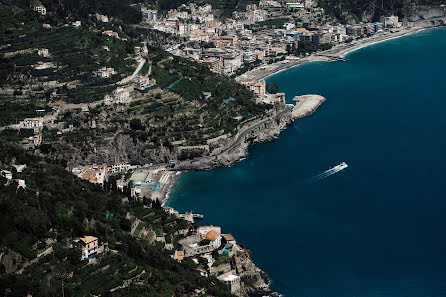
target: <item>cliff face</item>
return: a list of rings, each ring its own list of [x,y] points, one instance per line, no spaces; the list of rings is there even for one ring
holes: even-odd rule
[[[423,6],[419,6],[417,7],[413,7],[407,16],[407,20],[411,22],[418,22],[429,21],[431,20],[435,22],[436,21],[443,21],[443,25],[445,23],[444,19],[446,18],[446,7],[433,7]],[[433,25],[442,25],[442,24],[437,23],[431,24]]]
[[[444,8],[439,6],[446,3],[442,0],[395,0],[391,1],[373,0],[357,0],[353,1],[345,0],[318,0],[318,5],[324,9],[327,14],[332,15],[338,19],[347,23],[355,23],[359,20],[369,22],[378,21],[381,16],[392,15],[398,15],[402,20],[407,19],[411,21],[422,19],[434,18],[444,16]]]
[[[135,141],[127,134],[118,134],[112,139],[105,140],[105,145],[94,148],[94,151],[86,153],[70,153],[64,156],[53,156],[54,158],[63,157],[71,157],[68,163],[68,167],[75,167],[79,165],[83,165],[95,163],[99,164],[104,163],[110,164],[120,162],[130,161],[133,163],[145,164],[156,163],[167,163],[170,158],[175,158],[175,154],[170,151],[167,147],[160,146],[156,148],[148,149],[143,142]]]
[[[292,113],[286,106],[277,106],[276,109],[264,117],[249,121],[240,127],[237,134],[220,142],[209,150],[191,150],[192,159],[181,160],[182,152],[179,148],[169,148],[164,146],[148,147],[145,143],[133,138],[129,135],[120,133],[116,134],[114,138],[108,139],[104,139],[104,144],[99,147],[95,147],[94,151],[85,154],[71,152],[64,157],[70,156],[68,167],[74,167],[80,164],[104,163],[108,164],[125,161],[142,164],[168,164],[170,160],[177,160],[174,169],[179,170],[205,170],[217,167],[225,167],[233,164],[246,156],[249,144],[274,140],[286,126],[293,121]],[[56,158],[62,156],[53,156]]]
[[[233,137],[229,140],[224,149],[214,155],[176,163],[175,169],[180,170],[205,170],[217,167],[224,167],[229,166],[242,159],[246,156],[248,147],[250,144],[263,142],[274,140],[286,126],[292,122],[291,113],[285,106],[267,119],[259,120],[243,128]]]

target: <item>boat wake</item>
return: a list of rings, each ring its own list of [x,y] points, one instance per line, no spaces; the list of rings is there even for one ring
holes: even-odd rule
[[[314,181],[318,181],[328,177],[343,170],[349,166],[344,162],[341,163],[331,168],[320,174],[313,177],[312,180]]]

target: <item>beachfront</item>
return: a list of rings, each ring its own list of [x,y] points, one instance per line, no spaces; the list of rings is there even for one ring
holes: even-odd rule
[[[330,50],[323,51],[301,58],[288,59],[280,62],[265,66],[263,65],[256,68],[237,77],[236,80],[241,81],[246,80],[259,81],[277,73],[296,66],[302,65],[306,63],[320,61],[328,62],[343,59],[350,53],[359,49],[389,40],[416,33],[429,28],[434,27],[429,23],[418,23],[411,27],[406,27],[392,33],[387,31],[385,32],[378,33],[370,37],[356,40],[348,44],[346,43],[335,45]]]

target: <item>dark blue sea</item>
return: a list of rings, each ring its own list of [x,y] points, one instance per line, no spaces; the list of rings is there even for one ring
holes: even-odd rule
[[[182,211],[191,210],[205,215],[203,223],[219,225],[249,247],[255,262],[271,277],[273,289],[289,297],[378,297],[433,297],[446,296],[446,29],[435,29],[396,39],[358,50],[348,55],[345,62],[315,62],[287,70],[268,78],[268,82],[276,82],[287,95],[288,103],[295,95],[310,94],[322,94],[327,100],[316,113],[289,126],[276,141],[252,146],[246,159],[229,168],[222,168],[204,172],[191,172],[182,174],[168,204]],[[344,161],[349,167],[333,174],[319,175]]]

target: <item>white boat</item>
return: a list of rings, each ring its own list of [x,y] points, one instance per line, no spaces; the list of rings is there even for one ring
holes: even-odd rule
[[[341,163],[331,168],[320,174],[313,177],[314,180],[320,180],[330,176],[339,172],[344,169],[348,167],[348,164],[344,162]]]
[[[340,164],[333,167],[326,171],[339,171],[344,169],[348,167],[348,164],[344,162],[340,163]]]
[[[339,165],[336,165],[340,168],[338,169],[344,169],[348,167],[348,164],[344,162],[340,163]]]

